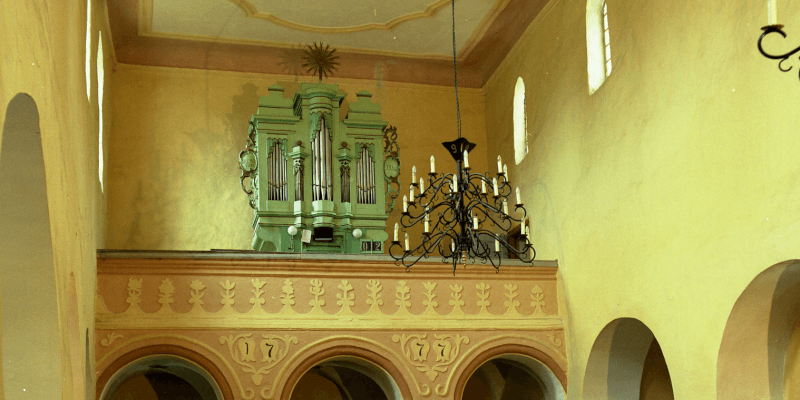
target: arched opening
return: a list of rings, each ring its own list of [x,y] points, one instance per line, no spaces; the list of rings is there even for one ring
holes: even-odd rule
[[[336,400],[399,400],[403,399],[400,389],[389,374],[377,365],[363,359],[351,356],[338,356],[316,364],[302,375],[293,388],[290,399],[295,400],[325,399]]]
[[[756,276],[744,290],[733,306],[724,331],[717,362],[717,396],[721,399],[751,399],[755,398],[790,399],[800,395],[800,382],[797,378],[800,365],[800,353],[798,349],[800,338],[800,260],[791,260],[772,266]]]
[[[521,77],[518,77],[515,88],[513,103],[514,148],[515,152],[515,162],[518,166],[529,152],[528,143],[526,97],[524,81]]]
[[[17,94],[8,105],[4,120],[0,153],[0,243],[0,267],[2,303],[2,367],[5,393],[23,393],[30,398],[50,399],[62,397],[61,337],[59,330],[56,283],[54,270],[44,162],[38,110],[35,101],[27,94]]]
[[[667,365],[659,344],[650,329],[639,320],[631,318],[620,318],[608,324],[597,337],[590,353],[584,378],[583,399],[657,400],[674,399],[671,381]]]
[[[509,400],[513,399],[526,400],[563,400],[565,395],[562,385],[552,371],[544,364],[533,358],[517,354],[505,354],[491,359],[480,365],[472,374],[465,384],[461,399],[466,400]]]
[[[164,400],[171,399],[198,400],[223,400],[221,391],[209,372],[198,365],[184,358],[172,355],[153,355],[141,358],[124,366],[112,376],[109,380],[100,397],[101,400]]]

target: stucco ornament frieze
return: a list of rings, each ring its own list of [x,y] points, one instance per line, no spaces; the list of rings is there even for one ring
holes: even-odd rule
[[[402,334],[392,336],[393,342],[399,343],[402,353],[409,362],[420,372],[424,373],[431,382],[435,381],[440,373],[446,373],[451,364],[458,358],[462,344],[468,344],[470,340],[467,336],[443,334],[437,334],[433,335],[435,339],[432,344],[427,338],[428,334]],[[431,350],[435,352],[435,357],[428,357]]]
[[[542,330],[561,326],[561,321],[547,301],[548,291],[538,282],[467,281],[456,283],[445,283],[434,280],[388,280],[394,289],[394,301],[387,302],[384,298],[385,283],[380,279],[350,279],[315,277],[309,279],[256,277],[251,278],[244,289],[242,280],[231,277],[213,282],[211,276],[187,281],[161,278],[156,297],[151,290],[142,290],[155,282],[138,277],[127,278],[127,309],[120,313],[110,311],[104,308],[98,312],[98,325],[105,329],[191,327],[243,327],[251,329],[280,329],[286,327],[311,329],[344,328],[363,325],[375,330],[388,329],[398,325],[411,329],[453,328],[459,330],[499,329],[510,330],[521,328]],[[249,292],[245,298],[251,307],[243,311],[236,298],[245,294],[245,290]],[[520,292],[523,287],[530,293],[530,302],[520,302]],[[218,289],[209,302],[207,288],[217,285]],[[491,297],[493,292],[504,301],[494,305]],[[185,299],[189,306],[179,304],[177,299]],[[135,319],[123,318],[131,314],[140,315]],[[221,308],[212,307],[217,301]],[[353,317],[343,321],[342,316]]]
[[[244,334],[223,336],[219,338],[219,343],[227,345],[230,357],[233,361],[241,366],[242,371],[248,374],[255,385],[261,385],[263,376],[267,374],[284,359],[289,352],[291,344],[298,344],[298,337],[286,335],[282,336],[270,334],[258,334],[248,333]]]

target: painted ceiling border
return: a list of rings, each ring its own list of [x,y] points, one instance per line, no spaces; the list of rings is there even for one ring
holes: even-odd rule
[[[320,33],[329,33],[336,34],[362,32],[373,30],[381,30],[390,31],[404,23],[419,19],[430,18],[434,17],[440,10],[450,3],[451,0],[439,0],[427,6],[424,11],[418,11],[396,17],[385,23],[374,23],[342,27],[324,27],[301,24],[293,22],[269,13],[259,12],[255,6],[247,0],[227,0],[236,5],[244,11],[247,18],[254,18],[263,20],[291,29],[305,32]]]
[[[222,43],[241,45],[254,45],[285,49],[297,48],[298,44],[303,49],[303,44],[253,39],[216,37],[212,36],[176,33],[157,32],[152,29],[153,7],[154,0],[138,0],[139,5],[138,32],[139,36],[167,39]],[[457,55],[457,61],[463,61],[471,53],[497,18],[504,10],[511,0],[496,0],[490,9],[482,19],[462,46]],[[349,53],[405,58],[413,58],[433,60],[451,60],[451,55],[413,53],[393,51],[357,48],[344,46],[336,46],[337,51]],[[293,23],[287,20],[288,24],[307,27],[311,30],[298,29],[292,26],[275,23],[288,28],[307,32],[324,33],[349,33],[380,29],[376,28],[353,30],[346,30],[354,27],[337,28],[315,27]],[[267,13],[249,12],[246,8],[256,9],[246,0],[228,0],[243,9],[249,18],[260,18],[273,22],[271,18],[261,17],[263,15],[273,15]],[[401,21],[392,22],[412,15],[413,13],[398,17],[384,24],[368,24],[360,26],[375,25],[382,25],[386,26],[393,24],[389,28],[380,30],[391,30],[402,23],[425,17],[415,17]],[[441,0],[428,6],[424,13],[435,6],[435,10],[427,17],[433,17],[443,7],[448,4],[451,0]],[[329,29],[346,29],[341,31],[326,31]],[[319,29],[323,31],[312,30]]]

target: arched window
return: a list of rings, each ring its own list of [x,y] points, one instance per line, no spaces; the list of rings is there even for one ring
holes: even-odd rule
[[[608,9],[606,0],[587,0],[586,23],[587,21],[587,65],[589,89],[590,94],[594,93],[604,82],[610,74],[612,70],[612,65],[610,43],[610,33],[608,19]]]
[[[102,193],[104,190],[104,142],[103,144],[104,134],[103,107],[104,103],[104,66],[103,43],[102,33],[99,33],[98,37],[97,60],[96,64],[98,84],[98,94],[97,98],[98,106],[98,157],[99,155],[98,173],[101,191]]]
[[[88,0],[87,3],[87,11],[86,34],[85,40],[86,40],[85,66],[86,80],[86,86],[87,100],[91,100],[91,49],[92,51],[91,42],[91,31],[92,11],[91,7],[92,1]]]
[[[516,83],[514,95],[513,106],[514,141],[515,159],[516,165],[520,164],[527,154],[529,150],[528,145],[527,120],[526,111],[525,86],[521,77],[519,77]]]
[[[610,42],[609,26],[608,22],[607,3],[606,1],[603,1],[603,12],[602,10],[603,18],[604,44],[605,66],[605,75],[608,76],[610,75],[612,68]]]

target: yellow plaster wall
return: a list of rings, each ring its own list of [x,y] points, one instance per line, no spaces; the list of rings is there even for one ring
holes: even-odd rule
[[[238,153],[244,148],[249,118],[257,109],[258,97],[266,95],[268,87],[277,83],[284,87],[286,97],[291,97],[305,78],[286,76],[118,65],[112,79],[113,112],[114,124],[109,140],[108,175],[108,248],[122,249],[174,250],[251,249],[253,213],[239,184]],[[437,171],[455,170],[455,163],[440,143],[456,138],[455,102],[453,88],[334,78],[325,81],[338,84],[347,95],[344,105],[356,100],[355,93],[364,89],[373,94],[372,100],[380,105],[383,119],[398,128],[398,143],[401,149],[401,194],[396,210],[402,208],[402,194],[407,194],[412,165],[417,165],[419,176],[429,171],[429,158],[432,153],[437,159]],[[462,116],[463,135],[480,146],[473,152],[473,165],[479,170],[486,170],[486,141],[482,91],[462,88],[459,92]],[[394,212],[388,226],[392,226],[400,213]]]
[[[31,0],[3,2],[3,11],[0,15],[0,103],[0,127],[4,123],[6,107],[16,94],[25,93],[32,97],[38,109],[45,166],[50,226],[62,353],[60,365],[64,399],[91,398],[93,383],[82,382],[94,374],[87,374],[85,360],[94,360],[93,346],[89,346],[89,357],[81,345],[81,354],[75,354],[69,345],[70,334],[80,334],[80,343],[85,343],[87,328],[90,336],[88,342],[93,343],[94,292],[96,275],[96,247],[103,247],[103,195],[100,191],[97,170],[97,119],[96,94],[87,100],[85,72],[87,1]],[[92,0],[92,89],[96,93],[95,53],[97,46],[97,32],[107,26],[104,2]],[[67,313],[67,278],[71,274],[75,275],[79,318],[77,327],[70,323]],[[106,70],[110,72],[110,49],[106,46]],[[70,359],[79,360],[79,370],[73,370]],[[72,373],[81,375],[73,385]],[[6,394],[8,399],[19,394]],[[106,113],[106,121],[110,121],[110,114]]]
[[[551,0],[485,86],[487,135],[493,138],[488,154],[502,153],[504,159],[512,159],[512,98],[517,77],[525,79],[531,154],[518,166],[510,166],[512,178],[522,176],[523,199],[532,214],[532,235],[541,259],[559,259],[567,307],[570,350],[568,394],[581,398],[587,359],[598,332],[613,319],[630,316],[646,323],[660,343],[672,380],[675,398],[714,399],[718,350],[728,315],[739,294],[758,273],[772,265],[798,256],[800,227],[800,165],[797,161],[800,91],[796,71],[785,74],[757,52],[756,40],[767,20],[765,2],[608,1],[614,71],[594,95],[588,92],[585,25],[586,1]],[[800,4],[778,0],[779,22],[800,21]],[[785,51],[797,41],[796,30],[787,42],[770,42],[774,52]]]

